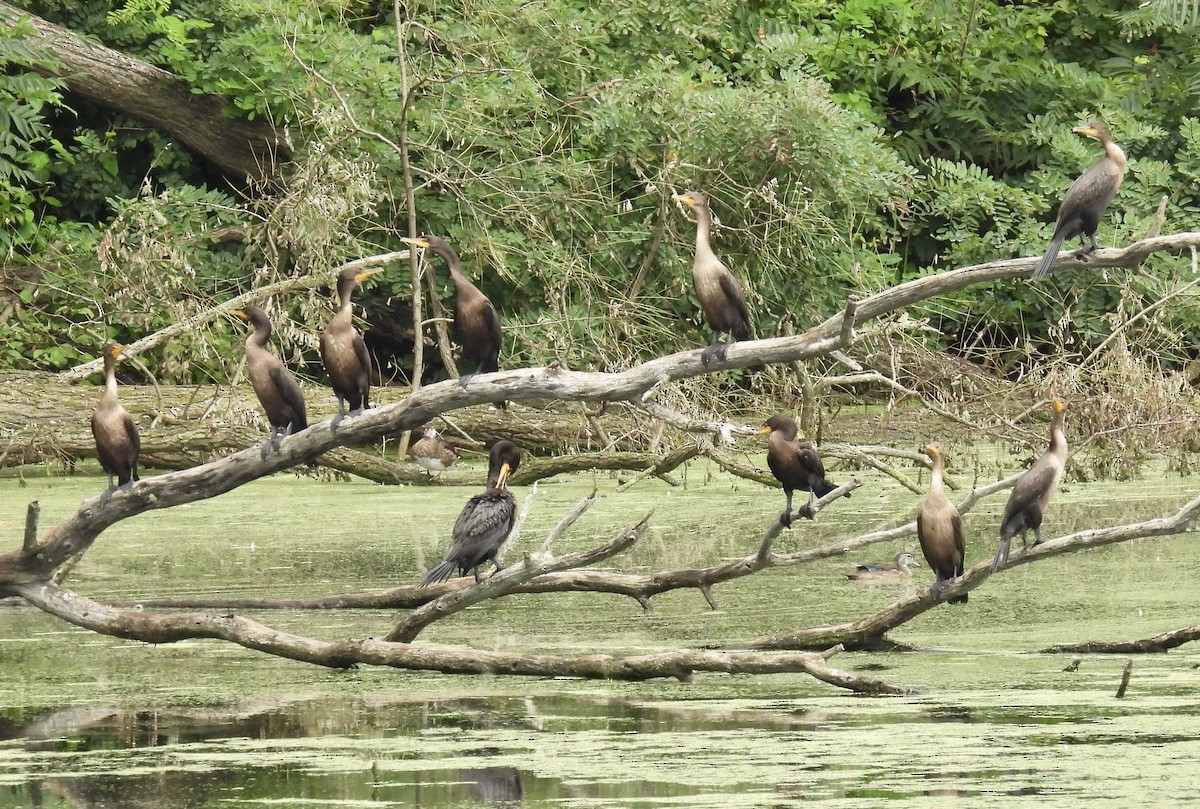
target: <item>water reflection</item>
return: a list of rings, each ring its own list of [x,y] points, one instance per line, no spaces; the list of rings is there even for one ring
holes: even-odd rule
[[[1193,730],[1200,706],[1165,703],[1150,733],[1146,713],[1115,714],[1106,705],[1033,703],[1008,708],[900,700],[680,700],[649,703],[621,699],[560,696],[475,698],[448,700],[321,700],[220,709],[128,710],[71,707],[35,714],[0,713],[0,809],[55,806],[136,809],[148,807],[251,807],[335,803],[414,807],[615,807],[645,809],[667,803],[700,807],[794,806],[808,802],[926,800],[931,797],[1069,795],[1076,799],[1098,789],[1133,795],[1147,785],[1133,778],[1064,779],[1070,767],[1094,768],[1109,755],[1114,776],[1145,750],[1143,781],[1161,780],[1176,762],[1200,758],[1200,734]]]

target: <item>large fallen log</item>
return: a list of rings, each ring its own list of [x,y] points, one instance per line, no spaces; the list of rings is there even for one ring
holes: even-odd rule
[[[278,162],[288,159],[289,151],[284,133],[275,129],[264,116],[253,121],[225,114],[231,105],[224,98],[196,94],[184,80],[165,70],[102,45],[5,2],[0,2],[0,22],[9,27],[21,19],[28,19],[37,31],[37,43],[51,52],[57,61],[35,68],[41,72],[61,78],[71,90],[107,108],[129,115],[169,134],[231,175],[235,181],[272,179],[276,175]]]

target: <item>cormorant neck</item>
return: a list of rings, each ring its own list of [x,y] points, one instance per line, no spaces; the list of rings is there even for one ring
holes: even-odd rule
[[[937,455],[933,460],[930,488],[930,492],[944,492],[944,487],[943,477],[944,473],[944,462],[941,456]]]
[[[340,285],[338,291],[340,303],[339,304],[338,314],[349,314],[352,309],[352,298],[355,286],[354,282],[344,283]]]
[[[116,364],[116,359],[110,355],[105,355],[105,394],[106,398],[115,398],[117,395],[117,382],[115,374]]]
[[[710,237],[711,225],[711,213],[707,207],[702,205],[694,208],[696,216],[696,251],[698,255],[702,252],[711,253]]]
[[[1065,459],[1067,452],[1067,442],[1065,436],[1064,426],[1065,418],[1063,412],[1055,413],[1051,428],[1049,451]]]
[[[261,348],[265,347],[269,340],[272,333],[272,326],[268,323],[256,323],[253,330],[247,339],[247,344],[256,346]]]
[[[1122,149],[1113,140],[1108,139],[1103,144],[1106,156],[1111,160],[1123,171],[1127,168],[1127,159]]]

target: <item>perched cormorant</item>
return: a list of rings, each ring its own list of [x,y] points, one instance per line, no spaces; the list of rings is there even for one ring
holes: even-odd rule
[[[91,427],[100,464],[108,476],[108,486],[101,496],[101,504],[107,504],[116,490],[130,491],[138,479],[137,466],[140,450],[140,437],[137,427],[130,415],[119,402],[115,371],[118,359],[127,346],[118,344],[110,344],[105,347],[103,355],[105,375],[105,388],[91,418]]]
[[[1114,141],[1108,126],[1101,120],[1097,119],[1084,126],[1074,127],[1073,132],[1099,140],[1104,149],[1104,155],[1073,182],[1061,202],[1051,243],[1031,276],[1035,278],[1045,275],[1052,267],[1062,244],[1076,236],[1080,237],[1082,248],[1075,256],[1080,259],[1099,247],[1095,235],[1100,219],[1122,182],[1127,164],[1125,154]],[[1085,240],[1090,238],[1090,247]]]
[[[1040,529],[1046,507],[1063,476],[1068,449],[1064,431],[1064,404],[1056,398],[1052,401],[1053,415],[1048,448],[1017,481],[1006,504],[1000,531],[1000,542],[992,566],[993,573],[1007,564],[1011,540],[1017,534],[1021,535],[1024,547],[1028,548],[1027,531],[1032,530],[1035,536],[1034,546],[1042,541]]]
[[[485,492],[471,498],[464,507],[454,526],[452,540],[442,563],[430,570],[420,584],[427,585],[448,579],[456,569],[463,575],[474,570],[477,582],[479,578],[478,566],[490,561],[498,572],[501,568],[496,559],[496,555],[512,528],[516,517],[516,500],[506,487],[506,479],[519,468],[520,450],[511,441],[501,440],[492,447],[489,455],[488,486]]]
[[[382,267],[358,272],[353,269],[342,270],[337,279],[337,290],[340,301],[339,309],[322,335],[320,343],[322,360],[338,401],[338,413],[331,425],[335,428],[347,413],[353,417],[368,408],[372,366],[362,335],[352,323],[352,297],[354,290],[364,279],[382,271]]]
[[[456,461],[458,457],[458,451],[450,444],[441,437],[435,427],[429,426],[422,438],[409,447],[409,453],[418,465],[430,472],[441,472],[450,468]]]
[[[917,515],[917,531],[924,558],[936,575],[936,581],[931,590],[933,597],[937,599],[943,587],[963,574],[965,551],[965,536],[962,522],[956,506],[948,499],[943,482],[944,456],[940,446],[935,443],[925,447],[925,452],[932,460],[932,474],[928,493],[920,505]],[[950,599],[948,603],[954,604],[967,602],[968,596],[964,594]]]
[[[821,497],[836,489],[837,485],[826,479],[824,467],[819,455],[811,443],[797,440],[798,429],[794,420],[785,415],[780,414],[771,417],[760,430],[760,434],[770,435],[767,458],[768,465],[772,473],[782,484],[786,495],[786,508],[779,521],[786,527],[790,527],[793,491],[798,490],[810,492],[806,517],[812,518],[812,505],[814,496]]]
[[[246,341],[245,352],[247,366],[252,385],[272,428],[271,438],[261,447],[264,460],[271,449],[278,450],[282,438],[305,429],[307,424],[305,403],[298,382],[280,360],[265,348],[273,330],[270,319],[260,307],[250,306],[232,313],[238,317],[249,322],[253,329]]]
[[[460,377],[460,385],[465,388],[470,378],[477,373],[491,373],[499,370],[498,360],[502,338],[501,325],[493,304],[463,273],[458,253],[443,239],[429,234],[416,238],[401,238],[403,242],[422,248],[431,250],[445,260],[456,288],[456,296],[454,322],[457,341],[460,345],[462,359],[475,363],[474,370]]]
[[[702,363],[707,365],[714,357],[723,361],[729,344],[720,342],[720,333],[728,333],[732,340],[749,340],[753,337],[743,291],[738,282],[713,251],[710,244],[711,212],[706,198],[699,192],[690,191],[671,196],[696,212],[696,239],[695,256],[692,270],[695,290],[708,323],[713,332],[712,341],[702,354]]]
[[[901,552],[896,555],[893,563],[865,564],[858,564],[854,570],[843,574],[849,579],[859,581],[897,581],[911,578],[912,574],[911,568],[921,566],[910,552]]]

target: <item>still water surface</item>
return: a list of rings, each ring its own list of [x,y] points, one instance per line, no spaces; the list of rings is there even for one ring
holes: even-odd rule
[[[372,669],[332,672],[205,640],[154,647],[96,636],[21,607],[0,610],[0,807],[486,807],[758,807],[820,802],[835,806],[1017,804],[1122,806],[1188,806],[1200,780],[1200,653],[1187,646],[1165,655],[1138,657],[1126,699],[1113,698],[1126,658],[1080,655],[1078,669],[1065,672],[1072,658],[1035,652],[1051,643],[1141,637],[1196,622],[1200,548],[1186,535],[1124,544],[1007,571],[974,591],[966,607],[937,609],[892,633],[923,652],[838,655],[832,663],[920,689],[907,697],[857,697],[801,676],[698,676],[695,682],[603,683],[525,678],[470,678]],[[306,596],[371,589],[416,579],[438,553],[469,490],[396,488],[321,482],[279,474],[212,501],[128,520],[104,534],[67,584],[101,601],[177,594]],[[746,637],[866,614],[890,602],[911,585],[862,587],[840,576],[852,563],[917,549],[914,539],[801,568],[772,571],[716,588],[717,612],[692,591],[664,595],[647,614],[629,599],[574,594],[515,598],[476,607],[432,628],[420,641],[569,654],[591,651],[637,652]],[[747,554],[781,505],[782,495],[694,466],[681,490],[650,482],[600,501],[559,548],[566,551],[597,543],[654,507],[654,531],[616,567],[636,570],[709,564]],[[1194,480],[1158,476],[1133,484],[1075,484],[1061,494],[1048,518],[1048,537],[1089,525],[1110,525],[1172,512],[1199,488]],[[869,485],[781,540],[785,551],[908,520],[918,498],[886,480],[859,473]],[[0,530],[18,538],[27,500],[41,498],[46,528],[103,485],[96,477],[27,477],[28,487],[0,477]],[[399,616],[383,611],[302,613],[259,611],[252,618],[327,639],[384,634]],[[535,546],[571,504],[591,489],[591,478],[540,486],[520,547]],[[968,516],[970,564],[991,555],[1002,494]]]

